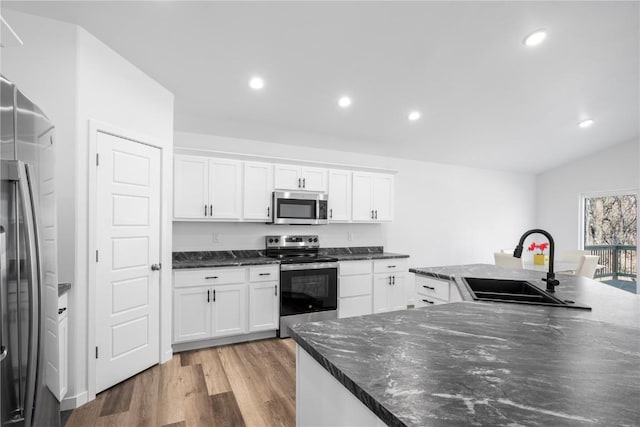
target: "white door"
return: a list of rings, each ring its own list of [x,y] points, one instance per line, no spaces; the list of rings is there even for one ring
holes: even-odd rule
[[[391,221],[393,218],[393,175],[378,174],[373,176],[373,206],[375,219],[379,221]]]
[[[389,311],[389,295],[391,284],[391,275],[374,275],[373,284],[373,314],[377,313]]]
[[[211,159],[209,163],[209,217],[216,219],[240,219],[241,211],[241,198],[242,164],[240,161],[220,159]]]
[[[158,264],[160,257],[160,206],[161,158],[159,149],[107,134],[98,133],[97,146],[99,161],[97,168],[97,214],[96,293],[96,393],[101,391],[159,362],[159,272],[151,269],[152,264]]]
[[[212,292],[210,288],[202,287],[189,288],[177,289],[174,292],[174,317],[173,321],[174,327],[173,342],[179,342],[210,338],[211,334],[211,304]]]
[[[273,181],[273,165],[268,163],[249,162],[245,162],[244,167],[244,191],[243,218],[246,220],[254,220],[269,221],[271,218],[271,207],[272,193],[274,188]]]
[[[327,192],[327,169],[322,168],[308,167],[301,167],[302,187],[303,190],[314,191]]]
[[[279,316],[278,282],[265,282],[263,283],[254,283],[250,284],[250,299],[249,303],[250,319],[250,332],[268,330],[274,330],[279,328],[278,322]]]
[[[275,180],[274,184],[276,189],[285,190],[298,190],[302,189],[302,180],[300,167],[293,165],[276,164],[274,174]]]
[[[392,284],[389,289],[389,310],[393,311],[398,310],[403,310],[407,308],[407,303],[405,289],[405,284],[406,278],[405,274],[393,274],[392,277]]]
[[[212,288],[213,293],[212,300],[212,336],[217,337],[231,335],[243,334],[248,332],[247,311],[248,302],[247,297],[247,284],[239,284],[237,285],[226,285],[216,286]]]
[[[374,222],[372,211],[372,175],[368,173],[361,173],[353,172],[353,179],[352,204],[352,216],[354,221],[369,222]]]
[[[351,218],[351,172],[344,170],[329,170],[329,197],[328,201],[329,213],[329,221],[334,222],[349,221]]]
[[[174,165],[174,218],[202,218],[209,217],[208,204],[208,162],[206,158],[189,156],[175,156]]]

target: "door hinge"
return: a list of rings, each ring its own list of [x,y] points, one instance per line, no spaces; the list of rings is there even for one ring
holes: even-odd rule
[[[98,346],[96,346],[95,349],[95,358],[98,359],[99,355]]]
[[[99,155],[100,154],[96,153],[96,166],[99,166]]]
[[[96,250],[95,257],[96,262],[100,261],[99,260],[99,252],[100,251]]]

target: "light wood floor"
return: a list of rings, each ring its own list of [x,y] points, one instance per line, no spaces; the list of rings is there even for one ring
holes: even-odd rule
[[[295,343],[290,339],[272,339],[191,351],[175,354],[169,362],[155,366],[99,394],[95,400],[73,411],[66,424],[67,427],[86,426],[167,426],[175,427],[210,426],[295,426]]]

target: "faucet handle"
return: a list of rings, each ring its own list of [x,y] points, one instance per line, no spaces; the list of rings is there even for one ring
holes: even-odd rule
[[[555,293],[555,287],[560,285],[559,279],[555,279],[555,275],[552,273],[548,273],[547,278],[542,278],[542,281],[544,281],[547,283],[546,290],[551,293]]]

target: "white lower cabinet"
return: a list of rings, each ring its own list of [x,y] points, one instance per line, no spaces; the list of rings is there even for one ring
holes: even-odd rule
[[[416,296],[416,307],[423,307],[448,303],[462,300],[461,296],[456,285],[449,280],[432,278],[419,275],[415,275]]]
[[[274,330],[278,328],[279,310],[278,297],[279,265],[261,265],[261,266],[179,270],[174,272],[174,330],[173,343],[188,342],[223,337],[241,335],[251,332]]]
[[[59,373],[59,395],[58,397],[61,401],[65,396],[68,389],[68,364],[69,360],[68,353],[69,338],[68,317],[68,309],[67,292],[58,298],[58,337]]]
[[[382,260],[344,261],[340,262],[338,314],[339,318],[406,309],[407,305],[406,280],[407,260],[395,258]]]

